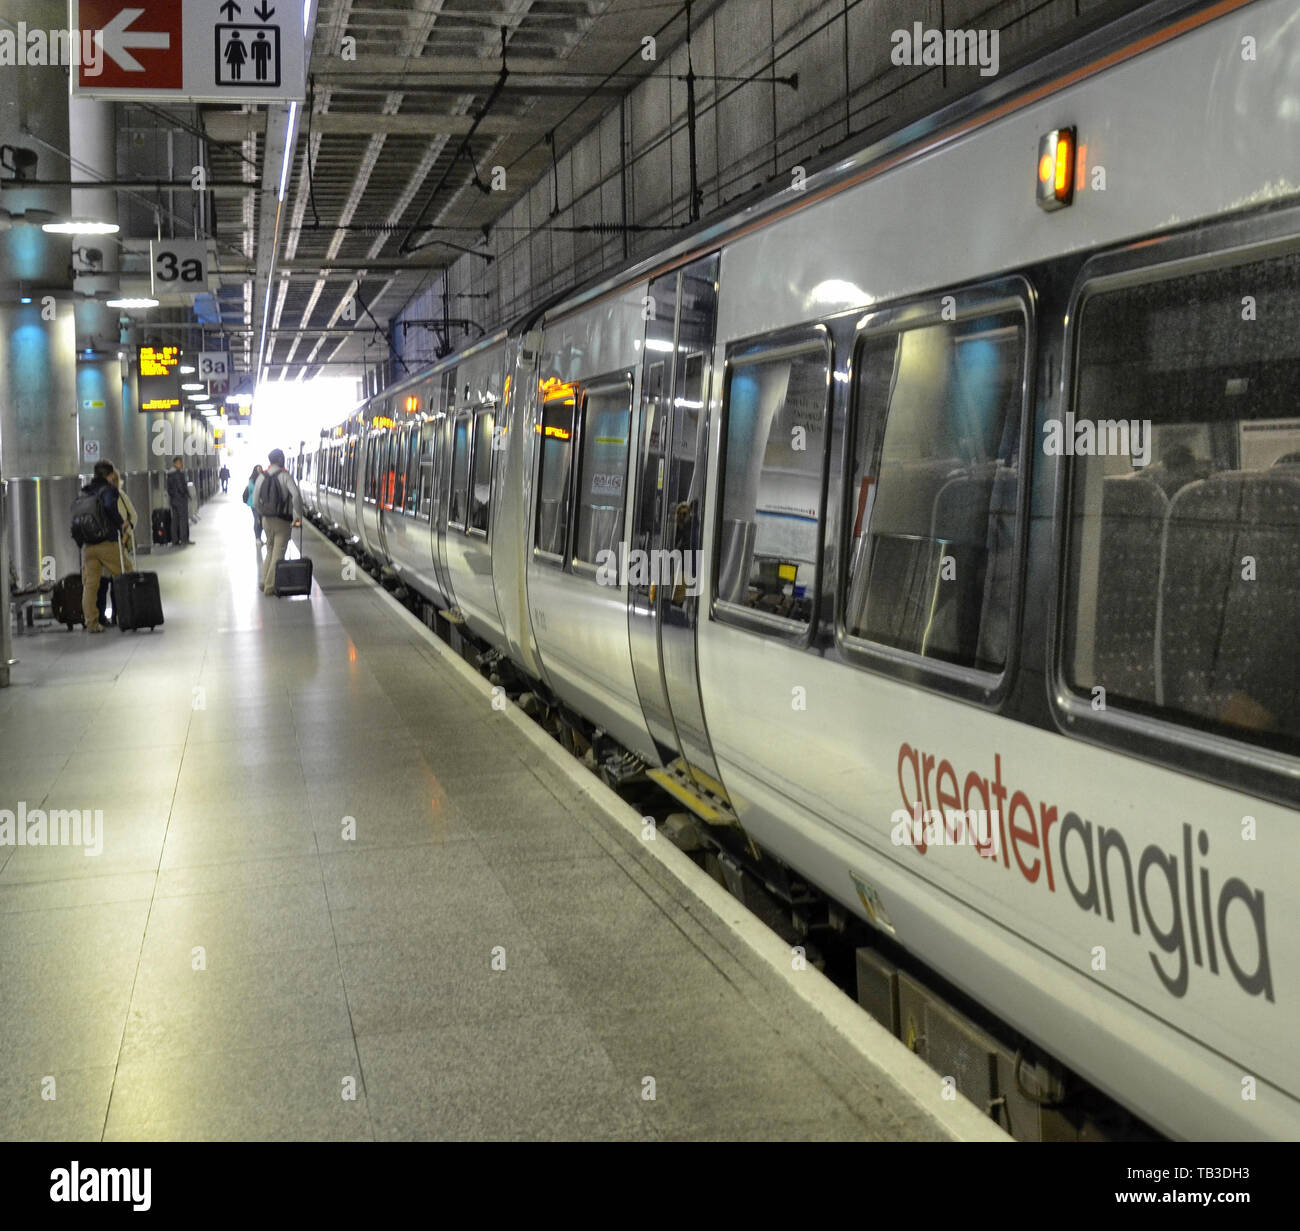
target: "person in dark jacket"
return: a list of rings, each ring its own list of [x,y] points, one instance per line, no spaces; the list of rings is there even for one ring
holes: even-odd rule
[[[166,475],[166,492],[171,513],[172,544],[177,545],[186,545],[191,542],[189,532],[189,493],[187,480],[183,467],[183,459],[177,456],[173,461],[173,467]]]
[[[293,527],[301,524],[302,510],[301,495],[298,486],[290,473],[284,468],[285,456],[281,449],[272,449],[268,456],[269,465],[255,485],[253,496],[253,507],[261,516],[266,533],[268,547],[261,575],[261,588],[266,595],[274,596],[274,581],[277,564],[284,558]]]
[[[123,525],[120,536],[125,559],[129,559],[134,549],[133,531],[137,515],[134,508],[125,492],[121,488],[120,473],[113,473],[107,476],[109,482],[117,489],[118,497],[117,510],[123,521]],[[107,615],[108,602],[110,591],[111,575],[106,572],[101,575],[96,604],[101,623],[107,626],[115,626],[116,622],[115,614],[111,617]]]
[[[103,511],[105,528],[111,531],[111,537],[99,542],[84,543],[82,547],[83,616],[87,633],[102,633],[105,626],[101,623],[98,599],[101,577],[105,572],[114,577],[134,568],[130,558],[122,554],[119,541],[126,524],[120,508],[115,468],[109,460],[103,460],[95,464],[92,482],[82,489],[83,495],[98,494]]]
[[[230,470],[224,463],[218,473],[221,484],[221,489],[223,493],[228,492],[228,488],[230,477]]]

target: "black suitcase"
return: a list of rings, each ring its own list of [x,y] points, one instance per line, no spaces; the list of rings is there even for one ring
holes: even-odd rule
[[[296,559],[283,559],[277,564],[274,577],[273,589],[276,596],[290,596],[310,595],[313,575],[313,563],[311,559],[301,555],[301,529],[300,527],[299,542],[300,557]]]
[[[114,621],[122,632],[147,628],[151,630],[164,623],[157,573],[148,572],[123,572],[111,580],[111,593]],[[123,567],[125,563],[120,539],[118,539],[119,559]]]
[[[57,622],[65,624],[71,632],[75,624],[84,624],[84,617],[82,608],[83,590],[82,577],[80,573],[73,573],[57,581],[53,588],[51,599],[54,617]]]
[[[111,580],[114,620],[122,632],[144,628],[152,629],[164,623],[157,573],[134,572],[121,574]]]
[[[151,519],[152,539],[153,543],[161,545],[171,543],[171,510],[167,507],[152,510]]]
[[[289,596],[310,595],[313,575],[313,561],[309,558],[290,559],[281,560],[276,568],[273,587],[276,596]]]

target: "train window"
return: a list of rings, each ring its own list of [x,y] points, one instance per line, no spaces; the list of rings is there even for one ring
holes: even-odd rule
[[[492,473],[493,452],[494,412],[491,408],[474,413],[474,441],[471,489],[469,495],[469,529],[484,533],[488,531]]]
[[[536,429],[542,436],[539,461],[537,517],[535,535],[535,546],[539,551],[563,558],[569,513],[569,484],[572,455],[575,399],[571,387],[565,386],[559,391],[563,396],[548,395],[543,405],[542,420]]]
[[[623,537],[626,482],[629,460],[631,383],[624,377],[616,386],[585,390],[582,403],[576,531],[572,554],[575,561],[598,565],[600,553],[606,551],[617,552]]]
[[[468,415],[456,418],[454,424],[449,523],[463,530],[466,524],[466,490],[469,478],[470,426]]]
[[[366,455],[364,499],[368,502],[373,502],[377,499],[378,481],[377,477],[378,469],[378,458],[382,441],[379,435],[375,434],[370,437],[369,448]]]
[[[1300,339],[1300,255],[1293,253],[1092,292],[1079,314],[1075,399],[1070,419],[1047,426],[1043,447],[1071,457],[1064,643],[1065,682],[1097,707],[1132,710],[1293,754],[1300,753]]]
[[[437,425],[432,422],[425,422],[422,427],[420,435],[419,486],[419,497],[418,516],[425,522],[431,521],[434,496],[434,451],[437,445]]]
[[[792,348],[766,349],[751,347],[730,356],[725,401],[722,520],[717,583],[718,606],[747,609],[804,627],[811,621],[820,554],[830,353],[821,339]]]
[[[859,350],[855,396],[856,429],[848,514],[851,530],[844,607],[844,632],[850,637],[981,672],[1001,672],[1008,659],[1018,532],[1020,434],[1023,408],[1027,322],[1020,305],[999,310],[977,308],[963,318],[867,335]]]
[[[420,482],[420,450],[421,428],[420,424],[413,424],[408,428],[407,451],[405,466],[403,511],[408,514],[415,514],[418,506]]]
[[[388,510],[393,507],[396,490],[396,478],[395,459],[400,451],[401,432],[396,428],[385,433],[384,446],[380,455],[380,506]]]

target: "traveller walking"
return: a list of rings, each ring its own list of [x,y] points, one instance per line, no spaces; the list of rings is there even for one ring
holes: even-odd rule
[[[284,557],[294,526],[301,524],[302,508],[301,495],[295,480],[284,468],[285,456],[281,449],[273,449],[268,456],[269,465],[254,487],[253,506],[261,517],[267,538],[268,548],[261,575],[261,586],[264,594],[273,595],[276,567]]]
[[[244,502],[249,506],[252,513],[255,539],[260,545],[263,535],[262,518],[254,503],[254,493],[256,485],[263,472],[263,468],[260,464],[254,466],[247,483],[243,498]]]

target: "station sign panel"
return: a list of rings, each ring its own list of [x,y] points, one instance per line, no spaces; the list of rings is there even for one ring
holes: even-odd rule
[[[200,380],[211,382],[228,382],[230,374],[230,357],[227,351],[201,351],[197,357],[197,375]],[[212,392],[216,392],[215,387]]]
[[[150,346],[140,345],[137,352],[139,403],[138,410],[142,413],[160,413],[180,410],[182,406],[180,365],[181,355],[179,346]]]
[[[207,244],[200,240],[150,240],[151,276],[152,294],[156,297],[162,294],[187,293],[196,294],[207,291],[208,284]]]
[[[87,97],[189,100],[208,102],[257,102],[305,100],[306,41],[301,6],[284,0],[274,4],[264,0],[79,0],[69,0],[69,27],[92,54],[81,54],[72,74],[72,93]]]

